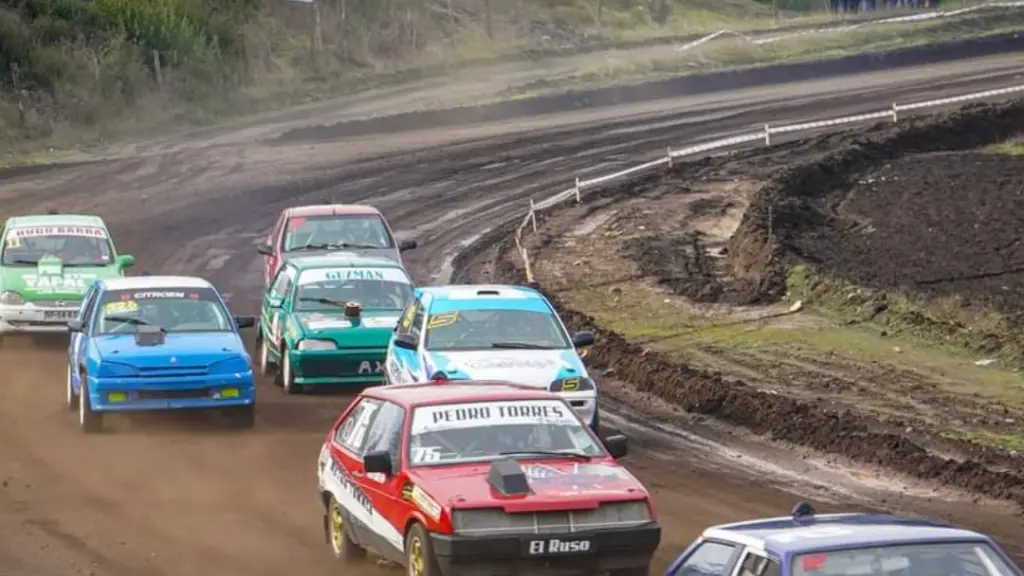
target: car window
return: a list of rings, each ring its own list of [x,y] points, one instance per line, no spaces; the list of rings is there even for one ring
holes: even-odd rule
[[[494,460],[505,455],[544,452],[563,452],[595,457],[606,456],[605,451],[567,405],[561,399],[494,401],[422,406],[414,409],[411,423],[408,458],[411,466],[425,466]]]
[[[412,324],[409,329],[409,334],[411,335],[419,342],[422,337],[422,328],[426,312],[422,302],[418,301],[415,309],[415,313],[412,320]]]
[[[339,427],[335,435],[335,442],[348,450],[357,456],[362,456],[363,448],[366,443],[368,429],[372,418],[380,406],[381,402],[375,399],[362,398],[359,403],[346,417]]]
[[[307,249],[357,248],[380,249],[390,249],[394,247],[394,241],[381,216],[373,214],[328,215],[296,218],[289,218],[285,224],[283,250],[288,251]]]
[[[939,543],[900,545],[832,551],[821,553],[795,555],[791,572],[796,576],[859,576],[869,574],[873,576],[914,576],[918,575],[939,576],[1010,576],[1015,574],[989,544],[979,543]]]
[[[287,265],[280,270],[280,272],[275,279],[270,289],[270,295],[274,298],[283,299],[287,297],[292,285],[292,280],[295,274],[293,267]]]
[[[213,288],[175,287],[166,287],[152,290],[111,290],[104,293],[98,307],[94,333],[101,334],[134,333],[140,325],[160,326],[167,333],[189,332],[234,331],[234,325],[230,315]]]
[[[97,300],[99,291],[94,283],[85,296],[80,306],[76,318],[84,324],[87,324],[91,313]]]
[[[371,424],[367,436],[367,441],[361,455],[377,451],[387,451],[391,457],[391,462],[396,465],[399,461],[402,432],[405,413],[403,408],[391,402],[384,402],[377,411],[377,415]]]
[[[457,350],[488,350],[503,346],[513,347],[518,346],[549,349],[565,349],[572,347],[555,315],[548,311],[510,308],[501,309],[471,309],[443,311],[430,316],[426,326],[425,347],[430,350],[452,351]]]
[[[2,260],[4,266],[26,267],[44,264],[51,260],[59,267],[88,266],[107,266],[113,263],[114,251],[107,230],[96,226],[41,226],[39,227],[18,227],[10,229],[4,238]]]
[[[409,301],[400,318],[398,329],[398,334],[408,334],[413,327],[416,314],[420,302],[418,298],[414,298]]]
[[[781,572],[779,564],[775,560],[753,553],[748,553],[741,566],[738,576],[780,576]]]
[[[735,545],[711,541],[705,541],[698,546],[683,563],[676,570],[672,576],[729,576],[741,550]]]
[[[285,219],[283,213],[276,221],[270,235],[270,244],[275,250],[280,248],[281,233]]]
[[[348,302],[358,303],[363,310],[401,310],[413,295],[412,281],[401,268],[333,268],[331,269],[312,269],[301,272],[297,280],[298,290],[296,296],[295,311],[337,311],[344,308]]]

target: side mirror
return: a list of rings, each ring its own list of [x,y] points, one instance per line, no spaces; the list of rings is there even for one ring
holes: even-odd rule
[[[135,257],[132,255],[122,255],[118,257],[117,261],[120,268],[129,268],[135,265],[136,261]]]
[[[417,248],[418,244],[416,240],[407,239],[403,239],[398,242],[398,246],[399,252],[403,252]]]
[[[71,320],[67,322],[67,326],[69,331],[73,333],[80,332],[84,329],[82,320],[74,319],[76,320]]]
[[[273,255],[272,247],[268,244],[261,244],[257,246],[257,253],[264,255],[269,256]]]
[[[575,348],[582,348],[593,345],[595,342],[595,338],[592,332],[586,331],[581,331],[573,335],[572,341]]]
[[[395,338],[394,345],[400,348],[411,350],[416,350],[418,346],[418,342],[411,334],[398,334]]]
[[[603,441],[605,448],[614,459],[619,459],[627,455],[628,451],[628,441],[625,435],[618,434],[606,437]]]
[[[235,323],[239,329],[248,328],[254,327],[256,320],[255,316],[247,315],[249,316],[235,316]]]
[[[369,474],[375,473],[389,475],[393,474],[393,471],[389,453],[386,451],[374,451],[367,453],[364,457],[364,462],[365,472]]]

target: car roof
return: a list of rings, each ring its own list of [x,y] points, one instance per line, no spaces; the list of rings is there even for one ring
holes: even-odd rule
[[[401,268],[400,264],[393,260],[387,258],[367,257],[352,253],[341,252],[328,254],[297,257],[290,258],[288,261],[299,269],[353,267],[368,267]]]
[[[426,383],[382,386],[367,389],[362,395],[389,401],[407,407],[451,403],[466,403],[484,401],[517,400],[544,400],[548,399],[561,400],[560,396],[542,389],[527,387],[504,381],[463,381],[456,383],[440,383],[432,382]]]
[[[380,211],[374,207],[368,205],[352,204],[321,204],[317,205],[309,205],[292,207],[285,210],[286,217],[302,217],[335,215],[381,215]]]
[[[431,298],[427,306],[428,314],[435,314],[453,311],[470,310],[519,310],[555,314],[553,309],[541,293],[529,287],[510,285],[478,284],[480,285],[459,285],[431,286],[418,288],[418,294],[422,296],[430,295]]]
[[[76,214],[49,214],[45,215],[26,215],[12,217],[7,220],[7,226],[12,227],[49,226],[83,226],[98,227],[106,229],[106,225],[102,218],[94,215]]]
[[[108,290],[166,289],[171,288],[213,288],[211,283],[201,278],[189,276],[130,276],[109,278],[101,280],[103,287]]]
[[[706,538],[724,540],[742,544],[778,557],[786,555],[840,549],[874,546],[935,542],[978,541],[991,543],[991,539],[981,534],[932,520],[891,515],[860,513],[817,515],[806,517],[781,517],[731,523],[708,528],[702,535]]]

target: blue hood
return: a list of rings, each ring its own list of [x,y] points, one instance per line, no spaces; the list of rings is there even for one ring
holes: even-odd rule
[[[502,380],[510,381],[517,384],[544,389],[548,389],[555,380],[572,377],[590,377],[575,349],[556,350],[496,350],[474,351],[428,351],[426,365],[428,377],[436,371],[444,371],[451,379]]]
[[[95,344],[102,359],[130,365],[141,368],[152,367],[169,367],[169,358],[174,357],[173,367],[186,368],[208,367],[212,363],[230,358],[247,356],[240,338],[233,332],[192,332],[188,333],[168,333],[164,344],[153,346],[137,346],[134,333],[106,335],[95,338]]]

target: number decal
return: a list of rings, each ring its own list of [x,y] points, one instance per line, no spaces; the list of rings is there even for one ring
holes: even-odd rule
[[[434,446],[423,446],[419,447],[414,447],[412,451],[413,459],[414,463],[435,463],[441,461],[441,452],[440,447]]]

